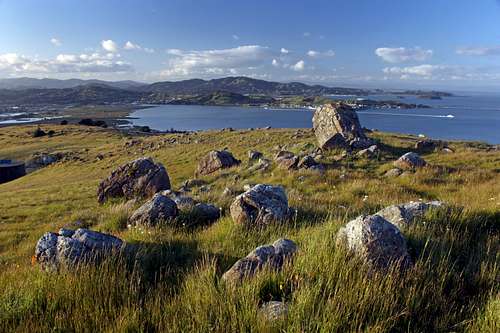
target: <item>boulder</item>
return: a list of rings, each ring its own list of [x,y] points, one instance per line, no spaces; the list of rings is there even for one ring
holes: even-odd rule
[[[380,151],[377,145],[373,145],[368,148],[361,150],[358,152],[357,152],[356,156],[360,157],[371,158],[375,157],[379,152]]]
[[[402,174],[402,170],[398,168],[393,168],[389,170],[384,174],[384,176],[394,178],[392,177],[397,177],[401,175]]]
[[[217,171],[221,169],[228,168],[239,165],[242,162],[236,159],[229,151],[224,150],[220,151],[212,150],[200,160],[197,169],[197,174],[202,175],[207,175]]]
[[[398,228],[379,215],[371,215],[365,216],[363,215],[351,221],[345,226],[340,229],[337,235],[337,244],[344,246],[351,252],[368,263],[372,268],[384,270],[388,268],[393,264],[397,264],[401,268],[406,268],[411,264],[411,260],[407,250],[406,240],[400,232]]]
[[[298,157],[293,154],[292,152],[286,151],[281,151],[276,154],[275,159],[276,162],[280,168],[288,170],[296,169],[297,165],[299,161]]]
[[[34,258],[34,262],[39,263],[44,269],[51,270],[57,269],[63,266],[73,268],[80,264],[85,263],[97,264],[102,259],[115,251],[121,250],[125,244],[122,240],[111,235],[81,228],[71,232],[65,230],[63,234],[48,232],[43,235],[37,243]]]
[[[250,150],[248,153],[248,157],[250,161],[254,161],[258,160],[263,157],[263,155],[262,153],[258,151]]]
[[[292,241],[288,239],[280,239],[269,245],[259,246],[245,257],[239,260],[227,271],[223,274],[222,279],[229,283],[236,283],[240,282],[245,278],[253,277],[253,275],[264,267],[269,267],[277,270],[281,269],[284,263],[288,260],[293,257],[297,250],[296,244]]]
[[[440,140],[422,139],[424,140],[420,140],[415,143],[415,149],[426,152],[431,151],[433,151],[438,148],[443,148],[447,147],[448,143]]]
[[[260,308],[260,312],[264,317],[267,320],[272,322],[273,321],[282,320],[286,318],[288,314],[288,306],[286,303],[279,301],[271,301],[263,304]]]
[[[443,202],[437,201],[432,201],[427,203],[421,202],[412,202],[404,204],[398,205],[392,205],[385,208],[376,213],[378,215],[382,217],[399,228],[403,228],[413,223],[416,218],[421,218],[425,213],[431,209],[439,208],[444,206]]]
[[[300,170],[300,168],[304,169],[308,169],[316,166],[320,164],[310,155],[306,155],[298,162],[297,166]]]
[[[194,218],[200,223],[206,223],[215,221],[219,219],[221,215],[220,209],[215,206],[211,204],[201,203],[199,203],[195,205],[191,211]]]
[[[112,172],[110,176],[101,182],[98,189],[98,199],[99,203],[104,203],[108,198],[123,197],[130,199],[137,197],[144,198],[150,198],[159,191],[171,189],[169,177],[165,168],[162,164],[156,163],[150,158],[140,158],[131,162],[124,164]]]
[[[316,110],[313,117],[313,124],[314,132],[318,141],[320,148],[327,149],[336,147],[362,149],[366,148],[373,144],[372,140],[367,138],[361,126],[357,115],[353,108],[341,102],[321,105]]]
[[[260,171],[265,171],[269,169],[271,165],[271,161],[269,159],[261,158],[259,161],[247,169],[251,172]]]
[[[236,197],[230,207],[231,216],[236,223],[251,226],[264,226],[276,222],[282,222],[288,220],[291,216],[292,212],[288,205],[288,200],[283,187],[269,185],[259,184]]]
[[[417,154],[413,152],[408,152],[400,157],[399,159],[394,162],[395,167],[405,170],[412,169],[420,168],[425,166],[427,164],[425,160],[423,159]]]
[[[133,213],[129,219],[129,227],[139,226],[142,227],[152,227],[172,221],[178,214],[177,204],[171,199],[159,193],[157,193],[154,197],[140,207]]]

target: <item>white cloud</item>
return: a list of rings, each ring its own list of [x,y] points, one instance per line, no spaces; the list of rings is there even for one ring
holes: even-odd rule
[[[100,42],[102,47],[105,51],[114,53],[118,51],[118,45],[112,40],[104,40]]]
[[[299,60],[299,61],[292,66],[291,65],[292,70],[297,71],[303,71],[305,67],[305,62],[303,60]]]
[[[130,72],[134,70],[129,63],[116,59],[120,56],[111,53],[105,54],[94,53],[77,55],[73,54],[59,54],[53,59],[43,60],[36,57],[29,57],[13,53],[7,54],[0,54],[0,73],[13,74],[27,74],[48,73],[52,74],[61,73],[109,73]]]
[[[283,54],[288,54],[290,51],[289,50],[285,48],[281,48],[280,52]]]
[[[461,55],[478,56],[500,55],[500,46],[494,46],[490,47],[471,47],[459,48],[456,52]]]
[[[62,45],[62,42],[57,38],[54,37],[50,39],[50,41],[53,45],[58,47]]]
[[[307,37],[305,38],[311,37],[311,33],[309,32],[304,32],[303,35],[303,37]]]
[[[280,65],[277,59],[273,59],[271,64],[276,67],[280,67],[278,66]]]
[[[240,39],[238,35],[233,34],[232,37],[234,40],[239,40]]]
[[[141,46],[138,45],[131,42],[132,41],[127,41],[124,46],[123,48],[126,50],[138,50],[142,49]]]
[[[200,50],[188,50],[170,49],[166,51],[171,57],[168,68],[162,74],[166,76],[175,76],[198,75],[218,73],[222,74],[230,71],[230,69],[247,69],[254,66],[260,66],[271,63],[273,53],[269,48],[257,45],[246,45],[228,49]]]
[[[383,72],[387,75],[392,76],[396,76],[404,80],[416,80],[420,79],[431,80],[454,81],[460,80],[467,81],[473,81],[496,80],[500,79],[500,72],[498,68],[490,67],[474,67],[450,65],[439,65],[423,64],[423,65],[403,67],[388,67],[383,69]]]
[[[411,61],[424,61],[430,58],[433,54],[433,50],[425,50],[418,47],[412,48],[399,47],[397,48],[388,48],[384,47],[382,48],[378,48],[375,50],[375,54],[387,62],[394,63],[404,62]]]
[[[335,52],[333,50],[329,50],[322,52],[313,50],[309,50],[307,53],[308,56],[313,58],[326,57],[331,57],[335,56]]]

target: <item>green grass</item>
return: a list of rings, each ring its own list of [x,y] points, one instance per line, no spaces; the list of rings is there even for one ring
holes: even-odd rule
[[[335,159],[340,152],[327,153],[323,161],[331,166],[323,177],[307,171],[288,172],[275,168],[263,173],[247,172],[246,152],[250,149],[260,150],[268,157],[273,157],[273,147],[280,145],[296,152],[314,149],[314,137],[309,129],[296,137],[295,130],[263,130],[247,132],[210,132],[191,135],[169,135],[134,138],[142,142],[130,148],[124,144],[131,139],[111,130],[73,126],[44,126],[57,132],[53,138],[31,138],[28,133],[35,127],[3,127],[0,136],[0,156],[26,159],[37,151],[72,151],[79,159],[56,164],[0,186],[0,330],[7,332],[85,331],[132,332],[140,331],[201,332],[273,331],[294,332],[411,332],[452,331],[493,332],[499,329],[500,260],[500,153],[486,150],[482,143],[451,143],[454,154],[434,153],[422,155],[431,165],[411,176],[390,179],[382,176],[398,156],[410,150],[417,138],[376,132],[372,136],[383,143],[384,150],[377,160]],[[136,206],[117,200],[102,206],[96,203],[97,184],[120,164],[141,156],[150,156],[165,165],[175,189],[194,175],[197,160],[208,151],[226,147],[243,161],[242,166],[202,178],[212,187],[207,194],[194,189],[193,196],[224,208],[223,218],[211,225],[198,228],[166,227],[144,231],[126,229],[126,220]],[[362,213],[372,213],[387,205],[419,199],[447,201],[450,211],[429,213],[423,221],[404,230],[415,265],[405,273],[369,274],[363,264],[335,247],[335,234],[341,226]],[[76,272],[44,273],[30,262],[37,239],[46,231],[53,231],[77,220],[94,229],[113,233],[135,246],[135,260],[119,257],[110,259],[98,267],[82,267]],[[282,184],[286,188],[291,205],[299,210],[298,217],[286,225],[259,230],[248,230],[234,224],[228,213],[230,198],[220,197],[224,187],[240,189],[245,183]],[[298,242],[299,253],[281,272],[263,271],[237,289],[228,287],[220,279],[223,272],[257,246],[271,242],[282,236]],[[270,323],[263,319],[257,308],[265,301],[283,299],[290,304],[287,321]]]

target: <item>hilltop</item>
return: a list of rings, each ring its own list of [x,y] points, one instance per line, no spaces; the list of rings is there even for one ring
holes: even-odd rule
[[[335,150],[323,154],[320,161],[328,166],[324,175],[307,170],[287,171],[274,166],[263,172],[249,171],[248,150],[257,150],[272,159],[277,149],[286,149],[298,154],[316,149],[316,141],[310,129],[290,130],[283,129],[205,132],[186,134],[132,136],[110,129],[80,126],[43,125],[45,131],[55,131],[51,137],[32,138],[31,133],[37,126],[3,127],[0,136],[0,156],[27,161],[35,153],[61,153],[66,158],[14,181],[0,185],[0,272],[0,331],[7,331],[215,331],[372,331],[494,331],[498,324],[500,230],[499,213],[500,153],[480,143],[452,142],[448,145],[453,152],[420,152],[430,166],[413,173],[393,178],[384,176],[394,160],[407,151],[415,151],[416,137],[377,132],[367,134],[380,143],[381,151],[374,159],[360,158]],[[139,204],[113,200],[103,205],[97,204],[97,185],[116,167],[138,157],[149,156],[165,165],[174,189],[180,189],[187,179],[193,179],[197,162],[213,148],[227,148],[242,161],[240,166],[201,177],[202,184],[193,186],[190,196],[223,208],[223,218],[212,224],[191,229],[181,225],[146,230],[126,230],[127,219]],[[335,246],[336,231],[359,214],[371,214],[386,206],[412,200],[441,200],[451,207],[446,213],[432,214],[402,232],[407,239],[414,266],[406,273],[369,274],[362,265]],[[139,249],[141,256],[134,262],[112,261],[95,268],[83,268],[77,272],[46,273],[29,263],[41,234],[76,224],[118,236]],[[284,185],[290,204],[299,212],[292,223],[263,229],[246,229],[234,223],[227,212],[233,197],[223,196],[224,189],[241,190],[244,185],[257,183]],[[268,244],[281,237],[293,239],[299,245],[296,258],[280,272],[264,271],[235,291],[224,285],[220,276],[237,260],[259,245]],[[261,319],[258,311],[259,305],[270,300],[284,300],[291,305],[288,320],[271,323]]]

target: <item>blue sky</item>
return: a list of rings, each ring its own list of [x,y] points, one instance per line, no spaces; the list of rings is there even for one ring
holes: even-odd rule
[[[471,88],[500,86],[500,2],[493,0],[431,0],[411,1],[395,0],[305,1],[167,0],[163,1],[99,0],[0,0],[0,78],[21,76],[65,78],[75,77],[114,80],[130,79],[143,81],[178,80],[196,77],[205,78],[240,75],[270,80],[314,82],[331,85],[398,87],[452,87]]]

